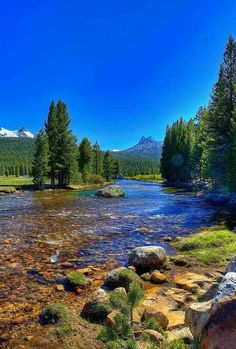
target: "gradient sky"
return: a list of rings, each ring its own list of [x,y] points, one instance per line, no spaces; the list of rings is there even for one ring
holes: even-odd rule
[[[166,125],[181,116],[187,119],[195,115],[200,105],[206,105],[213,85],[217,78],[218,69],[226,41],[230,34],[236,35],[236,0],[75,0],[8,0],[0,3],[0,126],[11,129],[25,126],[33,132],[38,131],[47,115],[48,107],[51,100],[60,98],[67,102],[72,119],[72,127],[79,140],[86,135],[93,142],[97,139],[104,149],[111,148],[123,149],[135,144],[142,135],[163,139]]]

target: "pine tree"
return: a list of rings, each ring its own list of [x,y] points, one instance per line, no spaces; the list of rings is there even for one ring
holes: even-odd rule
[[[79,168],[82,174],[83,181],[85,182],[87,181],[87,177],[92,171],[92,166],[93,156],[91,144],[87,138],[84,138],[80,144],[79,147]]]
[[[50,168],[49,175],[51,179],[51,187],[54,188],[55,186],[55,180],[57,175],[58,169],[57,170],[58,152],[58,126],[57,109],[55,104],[53,100],[50,105],[48,114],[47,121],[45,124],[45,129],[48,137],[49,151],[49,164]]]
[[[109,151],[106,151],[103,162],[104,176],[106,178],[107,182],[111,181],[113,173],[113,160],[111,155]]]
[[[66,104],[60,100],[59,100],[57,104],[57,119],[58,125],[57,130],[58,134],[58,138],[56,146],[57,148],[57,155],[56,159],[57,161],[56,166],[58,170],[58,175],[57,173],[58,181],[58,185],[63,186],[68,185],[73,179],[77,177],[78,173],[78,169],[77,158],[78,151],[76,143],[76,139],[72,132],[69,128],[71,120],[70,119]]]
[[[120,174],[120,168],[119,161],[117,160],[113,160],[113,177],[117,179],[119,178]]]
[[[102,175],[103,173],[103,154],[97,141],[93,146],[92,155],[92,172],[95,174]]]
[[[43,189],[45,185],[47,178],[48,172],[49,150],[47,137],[43,129],[38,134],[35,141],[35,150],[33,162],[33,181],[34,183],[38,189]]]
[[[234,192],[236,191],[236,106],[235,104],[234,111],[232,117],[231,123],[230,142],[230,146],[228,160],[228,185],[230,190]]]

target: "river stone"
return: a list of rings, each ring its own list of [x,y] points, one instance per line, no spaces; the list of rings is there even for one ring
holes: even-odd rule
[[[164,329],[167,329],[169,322],[168,318],[167,317],[164,313],[160,311],[159,306],[158,304],[149,304],[151,305],[146,305],[144,310],[143,319],[146,321],[150,319],[150,318],[154,318],[157,321],[158,325]]]
[[[125,192],[124,192],[123,188],[117,185],[111,185],[107,187],[102,189],[98,190],[95,195],[98,196],[109,198],[116,197],[123,197],[125,196]]]
[[[16,193],[17,191],[16,187],[12,186],[0,186],[0,194],[9,194]]]
[[[200,346],[201,349],[217,349],[215,348],[224,349],[231,349],[235,348],[236,342],[236,299],[234,299],[220,304],[220,305],[216,312],[211,315],[208,322],[204,328],[201,339]]]
[[[142,285],[142,282],[140,278],[136,273],[129,269],[124,267],[120,267],[111,271],[107,276],[105,280],[105,285],[112,289],[119,287],[124,287],[127,292],[129,290],[129,286],[132,282],[136,282]]]
[[[102,322],[106,320],[107,316],[112,310],[109,300],[109,297],[107,293],[102,289],[98,290],[92,294],[91,299],[90,301],[85,304],[82,310],[81,315],[82,316],[86,319],[93,322]]]
[[[207,302],[202,302],[194,303],[186,310],[185,315],[185,322],[186,324],[189,328],[194,338],[200,338],[201,335],[204,327],[208,321],[211,308],[212,304],[212,300]]]
[[[161,284],[165,282],[167,278],[166,279],[166,275],[163,274],[158,271],[153,271],[155,272],[152,272],[151,276],[151,280],[152,282],[157,284]]]
[[[148,335],[149,338],[151,342],[156,343],[154,344],[160,345],[165,339],[165,337],[160,333],[154,330],[150,329],[147,329],[143,331],[143,334]]]
[[[144,246],[142,247],[138,247],[132,250],[129,257],[129,265],[133,265],[138,268],[146,270],[154,269],[161,269],[165,265],[167,258],[166,252],[165,251],[162,247],[156,246]]]
[[[234,256],[231,260],[229,264],[228,265],[227,269],[227,273],[230,272],[236,272],[236,256]]]

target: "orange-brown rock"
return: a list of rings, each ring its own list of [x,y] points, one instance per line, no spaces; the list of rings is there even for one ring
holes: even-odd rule
[[[160,333],[154,330],[148,329],[146,330],[145,331],[144,329],[143,334],[149,335],[148,336],[151,342],[156,343],[154,344],[160,345],[164,340],[165,339],[163,335]]]
[[[152,271],[151,277],[151,281],[154,283],[161,284],[165,282],[167,278],[165,277],[167,276],[158,271],[154,271],[153,273]]]
[[[145,306],[143,317],[144,320],[146,321],[150,319],[151,318],[153,318],[158,322],[159,326],[163,328],[163,329],[167,329],[169,322],[168,318],[167,317],[164,313],[160,311],[159,306],[158,304],[152,304]]]
[[[215,314],[211,315],[209,320],[204,329],[202,336],[200,345],[200,349],[231,349],[236,348],[236,299],[235,299],[221,305],[217,310]]]

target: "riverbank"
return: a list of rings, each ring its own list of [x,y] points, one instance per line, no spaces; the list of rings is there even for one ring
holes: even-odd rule
[[[0,176],[0,194],[7,194],[14,193],[18,191],[27,190],[36,190],[33,182],[33,178],[31,177],[18,177],[12,176],[6,177]],[[56,187],[55,190],[77,190],[81,191],[86,190],[92,190],[99,189],[105,186],[107,186],[113,183],[114,182],[107,182],[106,181],[99,183],[81,184],[73,183],[63,188],[60,188]],[[50,184],[48,180],[45,186],[45,190],[51,190]]]
[[[148,175],[137,175],[130,177],[126,177],[126,179],[140,181],[155,183],[163,183],[163,180],[160,174],[152,174]]]

